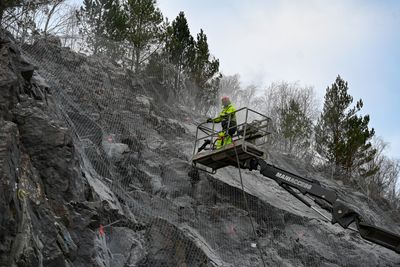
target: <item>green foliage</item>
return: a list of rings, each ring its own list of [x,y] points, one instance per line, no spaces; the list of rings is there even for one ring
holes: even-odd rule
[[[81,21],[82,28],[81,29],[81,34],[85,34],[87,37],[87,41],[89,45],[92,49],[94,54],[100,53],[106,49],[106,44],[105,40],[110,36],[106,33],[112,31],[109,27],[108,31],[107,28],[114,24],[110,22],[114,14],[110,13],[110,9],[115,5],[113,0],[84,0],[83,5],[78,15],[78,16]]]
[[[323,111],[319,119],[315,129],[316,137],[317,151],[329,161],[345,170],[346,174],[352,174],[356,171],[363,176],[369,176],[376,172],[376,168],[372,169],[366,168],[366,163],[370,162],[374,157],[376,151],[371,144],[370,139],[374,136],[375,132],[372,127],[371,131],[368,127],[369,121],[369,116],[360,116],[356,114],[363,108],[363,100],[359,100],[353,108],[349,108],[353,100],[352,96],[348,94],[348,84],[339,75],[332,86],[327,88]]]
[[[193,63],[195,55],[195,49],[194,51],[195,43],[193,37],[191,36],[187,21],[184,12],[180,12],[176,19],[172,23],[172,25],[167,27],[167,35],[165,47],[165,51],[168,56],[170,61],[177,69],[175,77],[174,89],[177,94],[179,87],[179,82],[184,71],[189,69],[190,65]]]
[[[193,62],[191,66],[191,72],[196,84],[202,87],[219,72],[219,60],[211,58],[209,50],[207,41],[207,37],[204,33],[202,28],[197,36],[197,41],[195,44],[195,56]]]
[[[190,32],[184,12],[180,12],[179,14],[167,29],[167,36],[166,40],[165,51],[170,61],[176,68],[174,87],[175,94],[178,95],[180,90],[179,84],[185,78],[194,80],[194,86],[198,89],[194,93],[196,101],[196,108],[201,108],[204,113],[214,103],[218,96],[219,80],[220,78],[218,74],[219,68],[219,60],[213,58],[210,54],[206,34],[201,30],[197,37],[196,42]]]
[[[123,11],[123,10],[118,1],[110,1],[105,5],[106,11],[104,17],[104,26],[105,36],[110,39],[119,42],[124,41],[126,34],[125,30],[127,22],[127,18]]]
[[[219,82],[220,78],[219,73],[219,60],[211,57],[210,54],[207,41],[207,37],[201,29],[199,34],[197,36],[197,40],[195,44],[195,56],[193,62],[191,66],[191,75],[195,82],[198,87],[197,95],[196,98],[197,108],[206,106],[210,106],[212,103],[212,99],[216,99],[218,95]]]
[[[163,31],[162,27],[163,17],[160,11],[156,6],[156,0],[129,0],[125,1],[103,0],[84,0],[84,4],[81,9],[80,16],[86,27],[84,27],[88,42],[95,54],[100,53],[105,53],[115,60],[121,60],[129,65],[131,69],[137,72],[141,69],[142,64],[148,60],[150,56],[157,48],[163,40]]]
[[[161,41],[162,31],[161,25],[163,21],[163,17],[160,11],[156,6],[156,0],[129,0],[123,5],[125,14],[126,21],[125,30],[126,28],[125,38],[132,46],[130,50],[131,56],[131,68],[137,72],[140,70],[140,66],[150,55],[152,51],[152,47]]]
[[[169,55],[170,61],[177,66],[181,68],[189,66],[193,57],[194,49],[194,40],[190,33],[187,21],[184,12],[180,12],[176,19],[172,23],[172,25],[167,28],[167,36],[165,48],[166,51]]]
[[[280,121],[279,134],[284,138],[284,142],[285,150],[289,153],[294,153],[299,154],[299,151],[293,151],[296,150],[303,150],[307,149],[310,145],[310,141],[312,133],[312,121],[306,115],[302,110],[299,103],[295,99],[291,99],[285,107],[280,110]]]

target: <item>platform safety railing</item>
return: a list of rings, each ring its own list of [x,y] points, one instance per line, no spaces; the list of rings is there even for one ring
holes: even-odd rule
[[[260,157],[247,149],[247,144],[255,142],[256,139],[259,139],[270,134],[271,124],[271,119],[264,114],[249,108],[245,107],[239,109],[235,112],[228,115],[226,121],[228,126],[224,129],[219,124],[223,123],[209,122],[211,123],[206,122],[200,123],[197,127],[193,152],[193,157],[198,154],[197,149],[203,144],[205,140],[210,140],[209,147],[205,150],[217,150],[214,145],[219,133],[224,130],[226,135],[228,135],[229,130],[236,128],[235,133],[231,135],[232,140],[234,143],[242,140],[241,145],[243,151],[255,157]],[[236,125],[231,125],[233,114],[236,118]],[[256,144],[260,146],[265,143],[265,139],[264,142]]]

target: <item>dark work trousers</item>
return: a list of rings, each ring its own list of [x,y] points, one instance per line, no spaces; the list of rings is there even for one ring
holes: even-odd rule
[[[237,129],[237,126],[236,121],[232,120],[231,121],[227,120],[223,120],[221,123],[222,129],[226,132],[232,137],[236,133]],[[228,124],[229,122],[229,125]],[[229,130],[228,128],[229,127]]]

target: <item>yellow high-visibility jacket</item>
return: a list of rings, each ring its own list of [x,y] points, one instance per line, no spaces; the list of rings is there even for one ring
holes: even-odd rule
[[[231,104],[230,104],[226,107],[224,107],[217,118],[213,119],[214,122],[218,123],[225,119],[229,119],[229,116],[231,116],[230,120],[236,122],[236,117],[234,113],[235,111],[236,113],[236,108]],[[232,113],[234,114],[231,114]]]
[[[223,148],[223,147],[232,143],[232,137],[229,135],[225,135],[227,134],[223,131],[218,134],[218,137],[215,142],[215,149],[218,149]]]

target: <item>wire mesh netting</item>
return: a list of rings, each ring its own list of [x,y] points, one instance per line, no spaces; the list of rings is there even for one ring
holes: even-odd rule
[[[173,103],[168,91],[168,83],[158,75],[137,74],[101,56],[79,54],[70,49],[39,40],[33,44],[21,45],[24,56],[37,67],[37,72],[48,85],[47,97],[52,97],[60,111],[60,116],[72,133],[83,173],[95,192],[94,196],[109,205],[109,213],[104,215],[104,223],[99,230],[100,240],[108,250],[103,252],[108,266],[350,266],[379,264],[379,249],[370,243],[364,241],[355,233],[332,225],[317,214],[280,189],[274,182],[254,173],[229,167],[221,170],[213,176],[203,173],[195,177],[188,175],[192,169],[190,164],[196,127],[205,117],[194,115],[190,104]],[[324,179],[316,170],[306,170],[301,162],[292,158],[269,154],[271,161],[303,176],[315,175],[337,189],[334,183]],[[383,212],[377,207],[373,207],[373,212],[368,214],[377,223]],[[189,87],[186,103],[191,102]],[[128,235],[122,228],[132,229]]]

